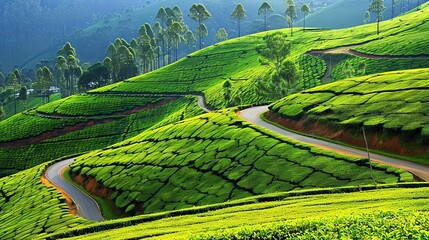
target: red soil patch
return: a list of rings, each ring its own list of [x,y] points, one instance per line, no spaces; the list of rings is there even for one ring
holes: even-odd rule
[[[290,129],[304,133],[322,137],[346,143],[354,146],[365,147],[365,143],[361,134],[357,134],[358,129],[346,129],[330,126],[317,120],[310,120],[305,116],[296,120],[279,116],[279,114],[268,112],[266,115],[267,119],[280,125]],[[416,142],[417,143],[411,142],[414,140],[405,141],[405,138],[398,135],[394,135],[383,138],[384,133],[380,130],[371,131],[367,130],[367,138],[368,144],[371,149],[379,150],[405,156],[412,156],[417,157],[429,153],[429,146],[424,146]],[[409,147],[406,146],[413,146]]]
[[[26,146],[39,143],[49,139],[61,136],[70,132],[81,130],[95,125],[108,123],[117,120],[117,118],[105,118],[103,119],[95,120],[91,120],[87,122],[83,122],[70,126],[64,126],[63,128],[55,129],[48,131],[42,133],[36,136],[29,137],[24,139],[20,139],[7,142],[1,142],[0,147],[14,148]],[[125,111],[113,113],[112,115],[129,115],[143,110],[147,110],[159,107],[173,101],[177,100],[177,97],[168,97],[161,100],[157,102],[149,104],[144,107],[135,107],[131,109]],[[46,115],[49,116],[55,116],[53,115]]]
[[[85,177],[79,174],[79,175],[72,174],[72,177],[73,181],[82,186],[86,189],[85,190],[94,195],[102,198],[108,200],[110,200],[110,196],[114,193],[114,191],[104,187],[103,185],[98,183],[94,178],[89,177]]]

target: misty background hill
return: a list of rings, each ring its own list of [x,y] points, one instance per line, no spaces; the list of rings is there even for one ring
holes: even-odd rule
[[[262,18],[256,13],[263,0],[246,0],[238,1],[216,0],[204,0],[200,1],[188,0],[43,0],[2,0],[0,4],[0,72],[7,72],[14,68],[32,68],[43,59],[49,60],[54,59],[59,48],[68,41],[73,44],[82,63],[87,62],[92,63],[103,60],[108,45],[118,38],[123,38],[128,41],[137,36],[139,27],[147,22],[153,25],[157,20],[155,16],[159,8],[178,6],[183,12],[185,21],[194,32],[197,25],[186,15],[189,11],[189,7],[195,2],[202,2],[212,14],[212,18],[206,22],[209,34],[204,43],[205,47],[217,41],[215,35],[219,28],[226,28],[230,39],[237,36],[237,25],[230,15],[236,4],[242,3],[247,11],[247,17],[242,26],[242,35],[257,32],[264,30]],[[307,25],[311,27],[334,28],[341,28],[363,24],[363,16],[371,0],[310,0],[308,1],[296,1],[298,17],[295,21],[295,26],[302,26],[302,15],[299,10],[303,3],[309,4],[313,11],[307,18]],[[275,12],[269,19],[269,29],[275,29],[288,27],[284,16],[284,1],[269,1]],[[404,0],[402,6],[400,0],[392,14],[396,15],[416,6],[417,0]],[[388,19],[392,16],[391,0],[385,0],[384,19]]]

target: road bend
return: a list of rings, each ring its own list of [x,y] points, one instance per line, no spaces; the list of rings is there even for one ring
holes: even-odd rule
[[[58,188],[62,190],[70,197],[77,207],[77,215],[81,217],[89,220],[98,221],[103,221],[104,219],[102,215],[99,207],[96,201],[88,195],[72,184],[65,180],[63,173],[66,168],[72,163],[73,163],[74,159],[67,159],[54,164],[47,169],[45,173],[45,177],[54,185]]]
[[[238,112],[242,118],[252,123],[260,126],[294,140],[315,146],[332,151],[344,154],[363,158],[367,158],[367,152],[357,149],[310,137],[302,135],[283,129],[265,121],[260,117],[263,113],[268,111],[268,105],[264,106],[261,106],[249,108]],[[390,157],[374,153],[370,153],[371,161],[382,163],[388,165],[406,170],[423,180],[429,181],[429,166]]]

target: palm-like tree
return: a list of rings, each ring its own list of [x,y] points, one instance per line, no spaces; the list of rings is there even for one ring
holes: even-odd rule
[[[271,5],[267,2],[263,2],[259,9],[258,10],[258,15],[259,15],[263,14],[264,16],[264,23],[265,31],[267,31],[267,17],[269,12],[273,13],[274,11]]]
[[[308,4],[303,4],[305,5],[302,5],[301,9],[300,9],[304,16],[303,21],[303,31],[305,31],[305,25],[306,27],[305,23],[306,17],[311,11],[311,10]]]
[[[238,4],[234,10],[231,15],[236,21],[237,19],[238,25],[238,37],[242,36],[241,35],[241,31],[240,26],[241,20],[244,20],[246,17],[246,11],[243,6],[242,4]]]
[[[294,20],[297,16],[295,4],[294,0],[286,0],[286,13],[287,19],[289,23],[291,34],[292,37],[293,33],[293,29],[292,31],[293,25],[293,18]]]
[[[210,13],[205,7],[203,4],[193,4],[190,9],[190,12],[189,17],[198,23],[197,31],[199,38],[199,48],[201,49],[203,45],[202,44],[202,39],[208,34],[207,29],[203,22],[204,21],[211,18],[211,14]],[[205,36],[203,33],[207,33]]]

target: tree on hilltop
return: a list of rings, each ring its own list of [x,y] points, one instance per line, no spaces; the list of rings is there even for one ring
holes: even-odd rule
[[[287,20],[289,24],[291,33],[291,36],[293,36],[293,21],[297,16],[296,8],[294,0],[286,0],[286,12]]]
[[[301,9],[300,9],[304,16],[303,21],[303,31],[305,31],[305,23],[306,17],[311,11],[311,10],[308,4],[303,4],[305,5],[302,5]]]
[[[204,21],[211,18],[211,14],[210,13],[203,4],[193,4],[190,9],[189,17],[198,23],[197,30],[198,35],[199,39],[199,49],[201,49],[203,45],[202,42],[203,37],[207,36],[208,32],[206,27],[203,23],[203,21]]]
[[[238,27],[238,37],[242,36],[241,35],[241,31],[240,27],[241,21],[245,19],[246,17],[246,10],[245,10],[243,5],[239,3],[233,11],[231,15],[236,21],[237,19]]]
[[[221,28],[217,31],[216,36],[216,37],[219,42],[222,41],[226,40],[228,37],[228,35],[225,29],[226,28]]]
[[[275,33],[264,37],[265,43],[257,46],[256,50],[261,56],[260,60],[261,64],[270,66],[274,68],[270,81],[259,81],[258,84],[265,84],[264,89],[270,89],[269,95],[273,95],[279,98],[296,91],[296,84],[301,76],[301,72],[295,63],[289,59],[291,44],[287,40],[286,35],[280,32]]]
[[[384,0],[372,0],[372,1],[369,7],[368,11],[376,14],[377,22],[377,35],[378,35],[380,31],[379,26],[379,24],[382,19],[382,14],[385,9]]]
[[[269,12],[273,13],[274,11],[271,5],[267,2],[263,2],[259,9],[258,10],[258,15],[264,15],[264,28],[266,32],[267,30],[267,17]]]

